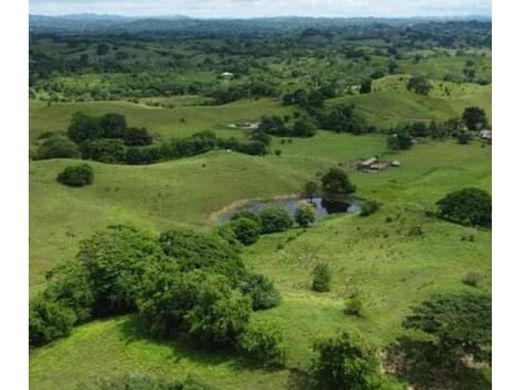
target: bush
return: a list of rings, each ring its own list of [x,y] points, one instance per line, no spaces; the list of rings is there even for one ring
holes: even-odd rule
[[[309,226],[313,224],[316,218],[316,211],[313,205],[308,202],[300,202],[296,210],[295,215],[295,220],[298,225],[304,228]]]
[[[125,134],[127,127],[126,119],[124,115],[112,113],[109,113],[104,115],[99,118],[99,126],[101,130],[101,138],[122,138]]]
[[[482,280],[482,275],[476,272],[469,272],[463,277],[462,282],[465,284],[473,287],[477,287],[481,284]]]
[[[469,226],[479,226],[491,228],[491,216],[492,202],[491,197],[486,191],[475,188],[465,188],[459,191],[452,192],[435,204],[438,206],[437,215],[441,218],[453,222]]]
[[[92,184],[94,179],[94,172],[92,167],[88,164],[80,164],[66,167],[57,177],[57,181],[62,184],[69,186],[76,187],[82,187],[86,185]]]
[[[235,220],[244,218],[249,219],[261,225],[261,221],[259,216],[253,212],[248,210],[243,210],[235,213],[233,215],[230,220],[233,221]]]
[[[242,293],[251,297],[253,310],[265,310],[279,305],[281,299],[280,294],[274,285],[274,283],[265,276],[260,274],[250,274],[240,283],[240,289]]]
[[[285,356],[285,352],[281,346],[281,334],[279,330],[271,325],[262,323],[258,324],[249,324],[243,333],[239,336],[239,348],[248,358],[261,364],[267,366],[279,367],[284,365],[286,357]]]
[[[240,218],[232,221],[230,225],[236,239],[245,245],[250,245],[258,241],[261,232],[261,228],[259,224],[251,219],[245,218]]]
[[[428,95],[428,93],[432,90],[433,86],[429,80],[426,77],[422,76],[414,76],[409,79],[409,80],[407,84],[407,89],[418,94],[424,95]]]
[[[102,137],[102,130],[99,123],[99,119],[93,116],[87,115],[79,112],[74,114],[73,114],[71,122],[68,129],[68,137],[75,142],[79,144],[89,139],[96,139]]]
[[[46,139],[38,148],[36,155],[36,159],[68,158],[80,158],[80,152],[78,147],[75,143],[64,137],[51,137],[53,138]]]
[[[379,205],[377,202],[368,200],[370,201],[366,201],[362,202],[361,207],[361,211],[360,215],[364,217],[372,214],[378,210],[379,209]]]
[[[349,178],[345,171],[339,168],[331,168],[321,179],[322,184],[322,188],[325,193],[332,195],[347,195],[355,192],[356,188],[353,184],[350,183]]]
[[[69,335],[76,318],[73,311],[62,304],[53,300],[45,298],[43,295],[39,295],[31,300],[29,307],[29,342],[31,346],[38,346],[49,342],[61,337]]]
[[[132,228],[123,226],[112,226],[105,230],[97,232],[90,238],[81,242],[78,258],[86,268],[95,301],[94,314],[98,316],[126,313],[135,310],[140,281],[148,264],[156,260],[160,253],[160,249],[155,239]]]
[[[308,118],[303,118],[297,120],[294,124],[291,133],[292,136],[297,137],[311,137],[315,135],[317,131],[316,125]]]
[[[350,294],[345,303],[345,307],[344,310],[345,314],[350,315],[361,317],[362,315],[362,305],[363,307],[362,300],[360,295],[357,291]]]
[[[403,129],[394,134],[393,134],[387,138],[387,145],[389,149],[396,150],[407,150],[411,148],[413,144],[413,139],[407,130]]]
[[[457,140],[460,145],[461,144],[466,145],[464,144],[469,144],[472,138],[471,134],[470,133],[465,131],[460,131],[457,137]]]
[[[235,234],[229,223],[227,224],[222,224],[217,226],[215,230],[215,234],[222,239],[238,252],[239,250],[240,252],[242,244],[235,235]]]
[[[312,362],[310,371],[313,388],[324,390],[335,390],[339,389],[362,390],[380,389],[379,383],[379,365],[374,350],[366,345],[364,341],[355,333],[342,332],[338,337],[319,341],[315,343],[314,350],[319,354]]]
[[[314,268],[312,274],[313,278],[312,285],[312,290],[319,292],[327,292],[330,290],[331,272],[330,267],[325,263],[318,263]]]
[[[477,107],[467,107],[463,113],[462,118],[465,124],[469,130],[477,130],[481,129],[487,125],[487,120],[485,111],[481,108]]]
[[[293,224],[293,220],[286,208],[277,206],[266,208],[260,211],[259,214],[260,222],[261,220],[262,233],[268,233],[281,232],[289,229]]]

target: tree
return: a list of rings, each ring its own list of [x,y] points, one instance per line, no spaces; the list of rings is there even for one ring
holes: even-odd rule
[[[138,128],[132,127],[124,130],[124,132],[122,137],[125,145],[130,146],[144,146],[152,144],[153,140],[152,136],[148,132],[146,128]]]
[[[411,136],[416,137],[425,137],[429,135],[429,130],[427,125],[423,122],[415,122],[407,126],[404,128],[408,131]]]
[[[295,220],[298,225],[305,228],[313,224],[316,218],[316,211],[313,205],[308,202],[300,202],[296,210],[295,215]]]
[[[277,367],[283,366],[286,359],[286,355],[284,350],[281,345],[282,338],[279,329],[268,323],[250,323],[245,330],[239,337],[239,347],[242,353],[246,355],[250,359],[266,366]]]
[[[319,188],[318,184],[317,183],[313,181],[308,181],[310,182],[305,183],[304,188],[304,195],[311,200],[315,197],[318,192]]]
[[[95,139],[91,140],[87,140],[81,144],[82,158],[107,163],[117,163],[125,161],[126,157],[126,149],[122,140],[118,139]]]
[[[241,283],[239,288],[242,293],[251,297],[253,310],[262,310],[269,309],[278,305],[281,300],[280,294],[274,285],[274,283],[265,276],[260,274],[248,274]]]
[[[99,43],[96,47],[96,53],[97,55],[102,56],[106,55],[109,51],[110,47],[105,43]]]
[[[362,81],[360,88],[360,94],[364,94],[371,93],[372,89],[372,81],[371,79],[367,79]]]
[[[322,189],[326,194],[333,195],[347,195],[355,192],[356,188],[353,184],[350,183],[347,173],[343,170],[339,168],[330,168],[328,172],[321,178],[322,185]]]
[[[57,175],[57,181],[62,184],[73,187],[82,187],[86,185],[92,184],[94,179],[94,172],[92,167],[89,164],[84,163],[71,166],[67,166],[62,172]]]
[[[67,132],[69,138],[78,144],[79,144],[86,140],[91,139],[96,139],[102,137],[102,131],[99,123],[99,119],[93,116],[87,115],[79,112],[72,115],[72,119]]]
[[[330,268],[328,264],[323,262],[317,264],[314,268],[312,274],[313,278],[312,285],[312,289],[317,292],[327,292],[330,290],[331,272]]]
[[[440,218],[463,225],[474,226],[491,227],[491,219],[492,201],[491,196],[486,191],[475,188],[465,188],[459,191],[452,192],[437,202],[437,214]]]
[[[235,220],[244,218],[249,219],[261,225],[261,221],[259,216],[253,212],[249,210],[240,210],[242,211],[238,211],[233,214],[230,220],[233,221]]]
[[[380,376],[378,362],[374,351],[355,333],[342,332],[338,337],[322,340],[315,343],[314,350],[319,354],[313,361],[311,367],[311,377],[313,388],[324,390],[335,390],[340,389],[359,390],[380,389],[377,384]]]
[[[491,296],[482,294],[464,293],[461,294],[437,294],[413,309],[413,313],[404,320],[403,326],[408,329],[415,329],[430,335],[434,338],[430,343],[433,347],[433,352],[428,358],[434,363],[439,363],[457,367],[461,358],[470,355],[477,361],[491,363]]]
[[[422,76],[414,76],[409,79],[409,80],[407,84],[407,89],[418,94],[424,95],[428,95],[428,94],[433,87],[429,80],[426,77]]]
[[[161,234],[159,238],[159,243],[164,254],[169,257],[175,259],[182,272],[186,272],[197,269],[209,269],[213,272],[219,273],[229,277],[235,284],[243,278],[245,271],[244,264],[233,247],[217,236],[212,234],[195,232],[183,229],[173,229]]]
[[[235,219],[229,224],[236,238],[240,242],[245,245],[250,245],[254,243],[259,239],[261,231],[261,227],[258,223],[251,219],[247,218],[238,218],[240,219]]]
[[[295,137],[311,137],[315,135],[317,131],[317,128],[315,124],[308,118],[301,118],[296,121],[293,126],[292,131],[292,135]]]
[[[160,254],[160,250],[155,239],[132,228],[124,226],[111,226],[105,230],[96,232],[92,237],[80,242],[80,249],[77,256],[88,272],[88,276],[95,302],[93,313],[98,316],[111,315],[132,312],[136,307],[136,301],[140,286],[140,281],[148,264],[157,260]]]
[[[469,130],[479,130],[487,125],[487,120],[485,111],[481,108],[472,106],[474,107],[467,107],[462,114],[462,118],[465,124]]]
[[[113,113],[109,113],[104,115],[99,118],[99,125],[101,129],[102,138],[123,138],[127,129],[127,124],[125,116],[120,114]]]
[[[36,159],[68,158],[73,158],[75,159],[80,157],[80,152],[78,147],[75,143],[64,137],[53,137],[44,141],[38,148],[36,155]]]
[[[259,212],[259,217],[261,221],[262,233],[270,233],[281,232],[286,230],[293,226],[293,220],[286,208],[277,206],[273,206],[264,209]]]
[[[395,150],[405,150],[410,149],[413,144],[413,139],[406,129],[400,129],[397,133],[390,135],[387,139],[387,144],[390,149]]]
[[[31,346],[38,346],[54,340],[60,337],[67,336],[70,332],[76,320],[76,316],[72,310],[59,302],[47,298],[40,294],[31,300],[29,307],[29,342]]]

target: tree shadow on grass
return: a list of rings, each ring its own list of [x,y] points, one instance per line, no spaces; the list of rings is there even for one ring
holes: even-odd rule
[[[221,349],[214,351],[209,351],[204,349],[200,346],[190,342],[186,337],[181,334],[176,335],[174,340],[164,339],[150,335],[137,315],[130,315],[119,326],[120,333],[124,342],[128,345],[134,342],[144,342],[159,346],[169,347],[172,352],[171,358],[173,362],[178,362],[185,359],[199,365],[210,366],[226,365],[234,370],[239,371],[250,370],[248,371],[261,370],[269,372],[274,371],[279,371],[281,368],[271,367],[264,367],[240,356],[238,352],[231,349]]]
[[[478,369],[467,365],[461,364],[456,368],[447,366],[441,357],[436,356],[435,347],[431,342],[410,337],[406,336],[400,338],[392,345],[386,349],[386,363],[388,370],[401,380],[412,385],[415,390],[487,390],[491,389],[490,379],[486,377],[482,369]]]

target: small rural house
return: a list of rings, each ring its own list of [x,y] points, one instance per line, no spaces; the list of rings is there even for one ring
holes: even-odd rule
[[[488,129],[483,129],[485,130],[481,130],[479,133],[480,138],[486,141],[491,142],[492,140],[492,131]]]

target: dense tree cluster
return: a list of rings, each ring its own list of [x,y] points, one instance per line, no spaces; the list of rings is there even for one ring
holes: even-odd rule
[[[198,233],[186,230],[173,230],[163,233],[158,238],[126,226],[114,226],[98,232],[90,238],[81,242],[77,259],[56,267],[49,273],[47,287],[30,302],[30,344],[35,347],[69,334],[72,326],[90,319],[119,314],[138,312],[147,330],[154,335],[168,338],[183,334],[202,347],[211,349],[224,347],[239,350],[246,348],[250,358],[266,359],[265,363],[272,362],[275,357],[279,340],[270,333],[263,336],[256,331],[245,336],[252,310],[266,310],[279,304],[280,296],[272,282],[264,276],[247,272],[235,248],[218,236],[210,233]],[[271,340],[266,345],[262,344],[265,340]]]

